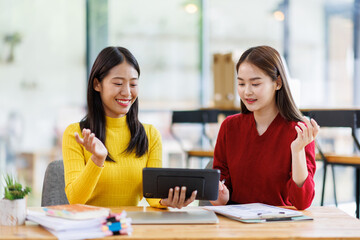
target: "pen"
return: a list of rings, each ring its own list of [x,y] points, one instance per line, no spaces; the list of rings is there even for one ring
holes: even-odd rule
[[[282,218],[271,218],[265,219],[266,222],[277,221],[291,221],[292,219],[292,217],[286,217]]]
[[[224,184],[226,179],[224,179],[220,182],[223,184]]]
[[[261,212],[257,213],[258,216],[267,217],[274,217],[280,215],[281,218],[283,214],[284,216],[285,212],[284,211],[280,211],[280,212],[277,213],[279,214],[274,213],[270,214],[265,213],[265,214]]]

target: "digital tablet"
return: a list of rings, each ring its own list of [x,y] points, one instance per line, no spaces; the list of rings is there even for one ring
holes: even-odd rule
[[[217,200],[218,196],[218,190],[220,174],[220,171],[216,169],[195,169],[173,168],[143,168],[143,193],[144,197],[149,198],[167,198],[168,196],[169,189],[172,188],[185,186],[187,189],[186,194],[186,198],[189,198],[194,190],[197,190],[197,194],[196,199],[201,200]]]

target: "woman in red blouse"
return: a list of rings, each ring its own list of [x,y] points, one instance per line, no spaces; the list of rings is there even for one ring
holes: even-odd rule
[[[304,209],[310,206],[314,197],[314,184],[313,177],[316,169],[315,158],[315,145],[314,140],[319,131],[319,127],[314,119],[310,120],[302,116],[295,104],[290,91],[287,78],[280,55],[276,50],[268,46],[257,46],[249,49],[243,53],[236,66],[238,87],[238,93],[241,99],[241,113],[227,117],[221,126],[215,148],[213,168],[221,170],[221,180],[219,184],[219,196],[217,200],[210,202],[214,205],[221,205],[239,203],[249,203],[258,202],[280,206],[294,206],[298,209]]]

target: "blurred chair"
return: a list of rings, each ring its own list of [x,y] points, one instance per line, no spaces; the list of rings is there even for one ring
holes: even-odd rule
[[[335,183],[335,172],[334,165],[350,166],[355,168],[356,176],[355,183],[356,197],[356,217],[359,218],[359,199],[360,177],[360,146],[359,141],[356,135],[356,131],[360,126],[360,110],[343,109],[326,109],[322,110],[321,109],[317,110],[310,110],[303,112],[303,114],[315,119],[321,128],[350,128],[352,137],[354,144],[354,154],[350,155],[341,154],[326,152],[323,150],[318,141],[316,142],[316,146],[318,151],[317,158],[322,160],[324,164],[323,171],[324,171],[323,178],[323,182],[321,198],[321,207],[324,203],[325,185],[326,181],[327,167],[330,166],[332,171],[333,188],[335,205],[337,206],[336,190]]]
[[[182,149],[186,155],[186,167],[189,168],[190,166],[190,160],[193,156],[201,159],[206,158],[213,159],[213,140],[206,132],[206,124],[212,123],[217,124],[218,122],[217,115],[217,111],[207,110],[197,110],[191,111],[173,111],[172,118],[171,127],[170,129],[173,136],[179,143]],[[183,125],[186,124],[197,124],[201,126],[202,130],[201,134],[202,134],[201,138],[204,137],[208,140],[209,144],[209,148],[194,148],[188,149],[184,145],[184,140],[176,134],[174,128],[176,126],[181,124]]]
[[[47,167],[45,174],[43,185],[42,194],[41,206],[48,206],[65,204],[69,204],[68,200],[65,193],[64,169],[63,160],[57,160],[51,162]]]

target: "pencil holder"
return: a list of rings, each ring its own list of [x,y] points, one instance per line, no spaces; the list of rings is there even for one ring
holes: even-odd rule
[[[25,223],[26,213],[26,199],[24,198],[22,199],[11,200],[5,199],[1,199],[0,202],[0,225],[13,226],[17,225],[21,225]]]

